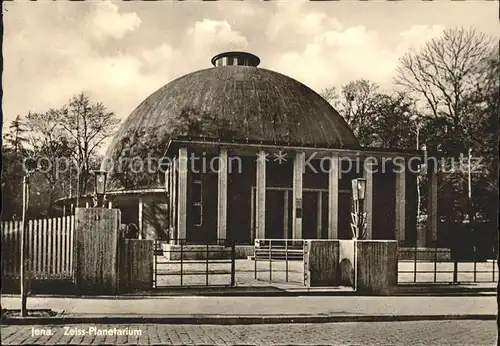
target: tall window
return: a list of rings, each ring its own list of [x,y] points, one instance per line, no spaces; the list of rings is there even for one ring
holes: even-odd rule
[[[202,185],[202,181],[200,180],[196,180],[194,181],[193,182],[193,204],[192,208],[193,212],[193,222],[194,226],[201,226],[203,221],[203,200]]]

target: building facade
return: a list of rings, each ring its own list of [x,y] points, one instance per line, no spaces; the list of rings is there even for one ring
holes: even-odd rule
[[[293,79],[278,73],[258,67],[260,59],[252,54],[241,52],[228,52],[216,55],[211,61],[214,67],[185,75],[165,85],[140,104],[124,122],[111,143],[101,168],[109,172],[108,200],[111,206],[121,209],[124,223],[137,223],[142,238],[169,240],[172,244],[223,243],[253,244],[255,239],[350,239],[352,202],[351,179],[362,177],[367,180],[364,210],[367,214],[366,239],[395,239],[406,245],[431,246],[437,237],[436,177],[430,169],[428,227],[419,233],[416,226],[417,200],[416,168],[423,156],[423,152],[361,147],[349,126],[333,107],[313,90]],[[160,168],[156,173],[138,171],[131,173],[134,163],[147,158],[156,158]]]

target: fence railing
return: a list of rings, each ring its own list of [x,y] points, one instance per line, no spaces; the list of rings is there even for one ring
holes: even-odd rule
[[[73,278],[73,248],[74,216],[66,216],[66,217],[46,219],[29,220],[27,224],[25,236],[25,260],[26,270],[29,278]],[[2,255],[1,253],[2,277],[15,278],[20,277],[21,251],[21,243],[22,221],[5,221],[1,223],[1,233],[0,231]]]
[[[398,282],[403,283],[467,283],[490,282],[497,282],[499,273],[496,259],[485,259],[477,260],[475,255],[472,260],[463,260],[453,259],[452,253],[450,249],[439,248],[435,246],[434,248],[422,248],[414,247],[400,248],[398,252]]]
[[[304,284],[304,266],[303,262],[304,256],[304,239],[256,239],[254,249],[254,279],[272,282],[278,282],[283,281],[287,283],[292,282]]]
[[[226,243],[225,240],[218,241],[214,244],[210,243],[205,244],[189,245],[185,244],[185,240],[180,241],[180,245],[170,245],[168,241],[162,241],[156,240],[154,246],[154,272],[153,283],[155,288],[178,286],[226,286],[233,287],[236,285],[235,278],[235,242],[227,243],[230,246],[218,246],[217,243]]]

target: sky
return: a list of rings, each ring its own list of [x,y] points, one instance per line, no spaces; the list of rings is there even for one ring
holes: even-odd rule
[[[500,36],[498,1],[436,1],[430,2],[408,1],[395,2],[363,1],[310,2],[294,1],[268,2],[247,0],[243,1],[206,2],[195,1],[133,2],[90,1],[82,2],[3,2],[4,37],[3,46],[3,127],[18,115],[24,116],[30,111],[40,112],[65,105],[73,95],[84,91],[96,102],[102,102],[121,119],[125,118],[149,95],[173,79],[193,71],[211,67],[210,60],[213,55],[226,50],[245,50],[261,57],[260,67],[280,72],[298,80],[318,92],[327,87],[340,87],[352,80],[364,78],[380,84],[383,89],[390,90],[398,59],[410,49],[417,49],[427,40],[441,35],[444,28],[471,27],[496,37]]]

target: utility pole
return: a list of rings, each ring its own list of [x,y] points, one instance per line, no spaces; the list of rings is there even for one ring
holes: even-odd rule
[[[409,112],[405,112],[405,116],[408,116],[411,121],[414,122],[415,126],[416,142],[416,150],[420,150],[420,132],[421,124],[417,115],[415,114],[411,116]],[[421,202],[420,173],[420,169],[416,176],[417,182],[417,219],[419,219],[421,214]]]
[[[417,217],[419,220],[421,213],[421,198],[420,179],[420,170],[417,174]],[[416,124],[416,149],[420,151],[420,125],[417,121]]]
[[[472,152],[472,148],[469,148],[468,151],[468,196],[467,201],[468,201],[467,205],[468,209],[469,227],[470,231],[474,237],[474,242],[473,246],[474,252],[474,256],[475,258],[476,248],[476,238],[474,234],[474,222],[473,224],[475,217],[473,210],[472,197],[472,187],[471,170]]]
[[[80,188],[80,167],[78,167],[77,172],[76,192],[76,207],[79,207]]]
[[[69,172],[69,197],[71,200],[72,196],[72,177],[71,170],[72,172],[72,167],[70,167],[68,174]]]
[[[471,185],[472,187],[471,178],[471,166],[472,154],[472,150],[470,147],[468,150],[468,198],[470,202],[471,200],[472,195],[471,190]]]
[[[76,207],[79,207],[80,187],[80,174],[81,162],[80,139],[79,118],[80,116],[79,111],[76,115],[76,132],[77,146],[78,156],[77,169],[76,198]]]

